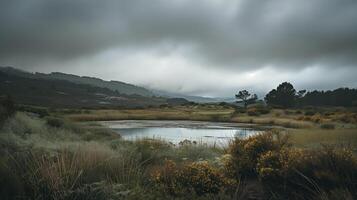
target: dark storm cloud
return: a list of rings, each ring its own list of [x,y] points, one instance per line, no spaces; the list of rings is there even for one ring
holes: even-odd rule
[[[258,66],[269,64],[300,65],[304,66],[313,62],[334,62],[346,64],[355,64],[357,60],[357,2],[353,0],[334,1],[328,0],[302,1],[271,0],[265,1],[245,0],[235,4],[231,1],[225,1],[226,5],[207,1],[121,1],[107,0],[103,1],[91,0],[30,0],[26,1],[6,0],[1,3],[0,13],[1,21],[0,54],[2,58],[21,55],[40,59],[45,56],[62,57],[69,57],[86,55],[117,46],[134,46],[138,48],[147,45],[154,45],[161,42],[170,41],[192,45],[196,48],[195,55],[206,61],[228,64],[236,67],[237,65]],[[236,8],[229,11],[232,6]]]
[[[70,0],[36,0],[22,1],[10,0],[1,3],[0,13],[2,30],[0,40],[1,44],[0,51],[1,58],[21,55],[39,58],[46,56],[61,57],[65,58],[85,55],[118,46],[140,47],[148,45],[152,45],[169,40],[177,42],[187,42],[216,27],[209,24],[214,23],[213,15],[207,13],[208,9],[198,4],[172,3],[168,4],[163,1],[125,1]],[[199,14],[199,7],[203,8],[203,14]]]
[[[180,51],[180,57],[193,66],[202,65],[211,70],[216,69],[222,71],[248,72],[268,67],[293,73],[311,67],[318,66],[320,70],[336,68],[350,69],[351,73],[355,73],[357,64],[357,0],[263,0],[197,0],[193,1],[183,0],[80,0],[2,0],[0,4],[0,65],[6,64],[18,66],[25,63],[46,68],[53,63],[68,69],[75,67],[66,64],[72,60],[86,60],[107,51],[119,49],[118,54],[127,55],[149,50],[163,53]],[[130,62],[134,71],[136,62]],[[336,79],[333,86],[339,83]]]

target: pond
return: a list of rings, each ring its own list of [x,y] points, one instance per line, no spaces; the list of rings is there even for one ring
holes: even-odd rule
[[[241,125],[234,123],[201,122],[195,121],[171,121],[149,120],[122,120],[120,121],[112,121],[100,122],[104,125],[107,126],[120,134],[125,140],[135,140],[145,138],[165,140],[174,144],[178,144],[182,141],[187,140],[198,143],[211,145],[226,146],[230,140],[236,137],[244,138],[261,132],[263,131],[249,127],[245,127]]]

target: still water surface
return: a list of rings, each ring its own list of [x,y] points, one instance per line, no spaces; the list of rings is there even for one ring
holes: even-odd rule
[[[235,137],[244,138],[262,132],[258,130],[241,126],[234,123],[199,122],[195,121],[171,121],[149,120],[123,120],[119,121],[115,121],[101,122],[105,125],[119,133],[125,140],[133,140],[145,138],[154,138],[164,140],[176,144],[184,140],[196,141],[198,143],[205,143],[211,145],[227,145],[230,140]]]

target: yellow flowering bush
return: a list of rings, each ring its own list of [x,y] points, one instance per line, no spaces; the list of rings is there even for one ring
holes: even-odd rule
[[[270,177],[274,177],[279,175],[280,170],[282,167],[282,163],[280,155],[281,155],[280,152],[270,151],[269,151],[262,155],[261,155],[258,161],[257,166],[257,171],[259,175],[261,178]]]
[[[271,151],[280,151],[283,147],[289,146],[288,141],[286,136],[274,131],[272,131],[267,133],[261,134],[244,139],[236,138],[229,147],[228,152],[231,156],[231,159],[227,160],[225,164],[226,168],[230,174],[235,177],[256,175],[257,172],[256,169],[257,162],[260,156],[265,153]]]
[[[151,172],[151,181],[152,181],[164,190],[165,192],[173,195],[179,193],[177,186],[177,183],[175,179],[177,171],[176,163],[174,161],[170,160],[165,160],[163,166],[155,169]]]
[[[285,188],[285,185],[287,177],[290,176],[291,179],[292,182],[301,182],[302,176],[297,176],[298,180],[292,180],[297,177],[291,176],[292,174],[296,174],[296,169],[299,168],[299,164],[307,162],[305,161],[309,156],[301,150],[295,149],[287,149],[287,148],[280,151],[269,151],[261,155],[258,160],[256,167],[257,172],[260,179],[264,183],[270,184],[276,188]]]
[[[235,180],[224,177],[222,172],[205,161],[189,163],[179,167],[172,160],[167,160],[162,168],[153,172],[152,175],[152,180],[157,184],[161,186],[167,192],[172,195],[178,195],[183,194],[189,192],[194,192],[199,196],[207,194],[216,194],[224,190],[231,190],[236,184]]]
[[[261,155],[257,163],[257,170],[259,177],[266,186],[267,187],[276,192],[283,193],[287,195],[294,193],[304,192],[311,195],[315,195],[316,190],[331,190],[341,188],[348,188],[353,192],[357,187],[357,163],[350,150],[343,148],[338,149],[330,147],[324,147],[318,150],[305,150],[288,148],[280,151],[269,151]]]

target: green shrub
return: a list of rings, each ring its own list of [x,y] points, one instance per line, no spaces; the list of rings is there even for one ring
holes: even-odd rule
[[[316,111],[308,110],[310,111],[307,111],[303,114],[306,116],[312,116],[316,114]]]
[[[284,110],[284,114],[286,115],[290,115],[294,114],[294,112],[290,110]]]
[[[333,124],[325,123],[327,124],[322,124],[319,126],[323,129],[335,129],[335,125]]]
[[[337,119],[340,121],[346,123],[353,123],[357,122],[357,115],[345,114],[344,114]]]
[[[262,114],[266,114],[270,113],[270,108],[260,104],[254,104],[256,105],[249,106],[247,110],[248,115],[253,116],[258,116]]]
[[[145,165],[156,163],[162,163],[162,162],[172,150],[172,145],[164,141],[151,139],[142,139],[134,142],[137,154],[140,159],[141,162],[145,163]]]
[[[324,116],[328,116],[326,117],[336,114],[334,112],[326,112],[325,111]]]
[[[18,198],[24,194],[24,186],[22,182],[21,183],[21,178],[16,174],[14,174],[9,165],[7,159],[1,157],[0,160],[0,197],[3,199],[14,199]]]
[[[247,109],[247,114],[250,116],[259,116],[260,114],[260,112],[255,108],[251,108]]]
[[[112,130],[105,128],[91,128],[86,131],[82,130],[76,131],[76,129],[81,129],[72,127],[70,128],[77,133],[82,133],[80,135],[83,140],[88,141],[101,141],[110,139],[114,140],[119,138],[121,137],[119,134]],[[85,132],[83,133],[80,132]]]
[[[256,112],[259,112],[261,114],[266,114],[270,113],[271,109],[270,107],[265,106],[261,104],[257,104],[251,107],[254,108],[258,111]]]
[[[226,102],[221,102],[217,105],[224,107],[222,108],[231,108],[232,106],[232,105]]]
[[[47,132],[46,128],[43,121],[37,119],[37,118],[25,113],[18,112],[5,123],[3,127],[3,131],[5,132],[24,137],[35,133],[38,134],[42,134]]]
[[[18,107],[17,105],[17,110],[20,111],[33,113],[38,114],[39,117],[42,118],[48,116],[49,116],[49,112],[47,108],[36,107],[24,105],[19,105]]]
[[[181,145],[177,148],[175,148],[173,153],[174,157],[172,159],[179,161],[185,160],[188,161],[210,160],[213,160],[220,155],[220,151],[216,149],[202,144],[194,144],[193,142],[191,146],[191,144],[187,144]]]
[[[213,114],[208,117],[210,117],[210,121],[217,122],[222,121],[223,117],[222,119],[221,115],[217,114]]]
[[[247,109],[242,107],[235,107],[235,109],[234,114],[245,113],[246,113]]]
[[[298,110],[294,112],[296,113],[294,114],[302,114],[302,111]]]
[[[53,117],[50,117],[46,118],[46,124],[51,127],[58,128],[65,126],[63,125],[65,124],[63,119]]]
[[[10,97],[6,96],[8,97],[0,98],[0,127],[4,122],[6,120],[15,114],[15,106],[13,101]]]
[[[270,108],[266,107],[263,107],[260,109],[257,110],[262,114],[266,114],[270,113],[271,109],[270,111]]]

